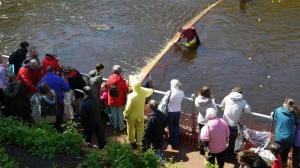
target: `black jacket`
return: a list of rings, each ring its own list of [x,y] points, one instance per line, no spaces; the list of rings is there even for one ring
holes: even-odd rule
[[[31,111],[30,102],[28,98],[27,97],[25,89],[23,85],[18,81],[14,83],[10,83],[4,90],[5,96],[5,113],[8,115],[16,116],[24,118],[22,119],[24,120],[29,120],[30,118]]]
[[[14,73],[17,74],[19,70],[22,65],[23,61],[27,58],[26,57],[28,50],[23,48],[21,48],[17,50],[11,54],[8,60],[9,62],[9,64],[14,64]]]
[[[86,126],[87,125],[98,125],[101,123],[101,119],[99,102],[93,95],[89,96],[85,99],[83,104],[81,108],[80,115],[81,123]]]
[[[164,115],[164,114],[159,111],[157,111],[149,114],[147,124],[146,122],[144,133],[142,140],[142,146],[143,150],[146,150],[150,148],[151,147],[153,147],[153,149],[158,149],[162,148],[163,144],[163,137],[164,129],[167,125],[167,121],[165,116]]]
[[[68,77],[68,83],[70,87],[72,90],[77,89],[78,89],[82,90],[85,85],[86,87],[86,82],[84,80],[82,76],[78,71],[74,69],[72,73]],[[84,96],[84,94],[77,91],[75,91],[75,98],[83,98]]]

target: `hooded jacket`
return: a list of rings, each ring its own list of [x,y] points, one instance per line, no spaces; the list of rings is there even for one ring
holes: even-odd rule
[[[92,70],[89,72],[88,83],[92,90],[93,95],[97,98],[99,97],[100,88],[103,81],[101,74],[96,70]]]
[[[205,119],[206,111],[209,108],[214,108],[216,111],[217,109],[214,99],[206,97],[200,96],[198,96],[195,100],[195,105],[197,109],[198,113],[198,120],[197,118],[198,124],[200,124],[205,125],[206,121]]]
[[[290,112],[287,108],[281,107],[276,108],[273,115],[273,118],[275,122],[275,142],[286,147],[290,147],[294,145],[295,136],[296,128],[295,114],[292,112]]]
[[[126,96],[128,92],[128,87],[126,83],[126,82],[121,75],[117,74],[114,74],[109,77],[107,83],[109,89],[110,87],[110,86],[115,84],[119,95],[117,96],[119,97],[113,97],[109,95],[108,96],[108,102],[109,106],[113,106],[120,107],[124,106],[126,101]]]
[[[251,112],[251,108],[250,107],[247,103],[242,94],[237,92],[232,92],[229,94],[222,100],[221,107],[224,108],[224,112],[223,116],[224,120],[228,123],[229,126],[237,126],[239,121],[240,121],[240,118],[243,111],[249,113]]]
[[[32,70],[27,67],[27,65],[23,65],[19,70],[17,77],[17,79],[21,81],[21,82],[24,86],[27,92],[27,93],[32,94],[37,92],[37,90],[36,86],[40,80],[41,79],[40,72],[37,70]]]
[[[58,61],[55,56],[47,55],[46,54],[42,62],[42,75],[43,77],[46,73],[47,69],[47,67],[51,66],[55,71],[56,72],[58,72],[60,70],[60,66],[58,62]]]
[[[125,117],[128,116],[128,118],[133,118],[139,120],[144,120],[144,112],[145,102],[146,98],[152,95],[153,93],[153,89],[150,89],[141,87],[141,82],[136,82],[133,82],[132,86],[133,92],[129,94],[127,100],[126,107],[123,113]]]

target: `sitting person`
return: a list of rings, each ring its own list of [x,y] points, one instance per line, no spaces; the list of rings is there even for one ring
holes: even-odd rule
[[[157,110],[158,106],[158,102],[154,100],[150,100],[148,104],[150,109],[150,114],[149,112],[148,118],[146,123],[144,132],[142,140],[142,147],[143,151],[145,151],[150,148],[152,147],[155,151],[155,153],[159,156],[161,156],[161,148],[163,147],[163,143],[164,137],[163,138],[164,129],[167,125],[167,120],[165,116],[161,112]]]
[[[256,153],[255,152],[250,150],[245,150],[247,151],[242,151],[238,153],[237,158],[239,165],[240,163],[240,168],[268,168],[268,167],[261,157]]]
[[[221,118],[217,118],[217,112],[215,108],[208,108],[206,111],[206,116],[205,116],[207,123],[202,127],[200,135],[200,138],[202,142],[208,142],[209,146],[208,147],[209,154],[208,152],[208,159],[209,163],[214,165],[215,163],[215,158],[217,159],[219,168],[223,168],[224,166],[224,160],[226,155],[227,141],[228,138],[230,133],[229,128],[226,122],[226,121]]]
[[[193,27],[185,27],[181,28],[179,32],[180,32],[180,36],[174,44],[176,45],[184,38],[186,38],[186,42],[184,44],[187,48],[191,48],[199,46],[201,43],[199,37],[195,28]]]
[[[46,75],[47,69],[50,65],[55,71],[55,73],[58,73],[61,69],[61,68],[58,62],[57,55],[57,53],[54,49],[53,51],[47,52],[42,62],[42,76]]]
[[[282,168],[282,163],[280,153],[280,146],[277,144],[271,144],[270,149],[271,153],[275,156],[276,160],[272,162],[272,164],[271,168]]]

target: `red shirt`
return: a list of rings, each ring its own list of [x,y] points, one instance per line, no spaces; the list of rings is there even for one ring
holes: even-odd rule
[[[31,70],[28,68],[24,66],[22,66],[19,70],[19,71],[17,75],[17,79],[21,81],[21,82],[24,86],[27,92],[28,93],[32,94],[37,92],[36,86],[39,81],[40,81],[41,77],[41,76],[38,70]]]
[[[108,86],[109,89],[110,87],[110,86],[115,84],[118,92],[119,93],[118,97],[111,97],[108,93],[108,105],[111,106],[121,107],[125,105],[126,100],[126,96],[129,90],[125,80],[123,79],[121,75],[115,74],[114,74],[109,77],[107,82]]]
[[[53,56],[45,55],[45,56],[42,62],[42,75],[43,77],[46,73],[47,67],[50,66],[56,71],[54,72],[58,72],[60,70],[60,66],[58,62],[58,61],[55,56]]]
[[[282,168],[282,163],[280,154],[278,154],[276,155],[276,159],[277,160],[273,161],[271,168]]]

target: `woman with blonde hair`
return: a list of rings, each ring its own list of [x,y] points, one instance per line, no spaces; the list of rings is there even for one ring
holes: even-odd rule
[[[295,138],[296,125],[294,124],[296,123],[295,119],[296,115],[295,115],[298,110],[295,104],[293,99],[289,98],[286,98],[282,106],[275,109],[273,114],[273,118],[275,123],[275,143],[279,144],[281,146],[281,150],[280,154],[282,159],[282,167],[286,167],[287,164],[288,154],[291,148],[294,144]]]

